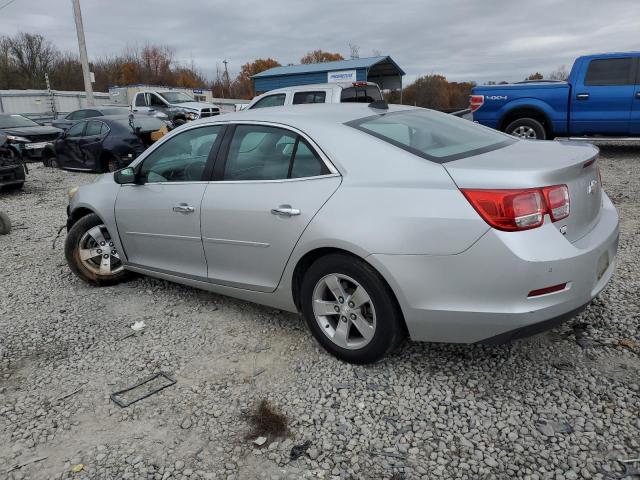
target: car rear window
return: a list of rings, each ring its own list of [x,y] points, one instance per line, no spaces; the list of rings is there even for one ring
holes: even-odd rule
[[[413,109],[365,117],[345,124],[362,131],[409,152],[438,163],[442,163],[494,150],[511,144],[518,140],[504,134],[476,124],[467,120],[450,115],[425,109]]]
[[[373,85],[367,85],[365,86],[355,86],[342,89],[341,96],[341,103],[370,103],[375,101],[382,100],[382,96],[378,87]]]

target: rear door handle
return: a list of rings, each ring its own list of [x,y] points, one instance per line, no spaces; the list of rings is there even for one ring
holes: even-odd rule
[[[275,215],[287,217],[299,215],[301,213],[299,209],[293,208],[289,205],[282,205],[277,208],[271,210],[271,213]]]
[[[580,93],[576,95],[576,99],[579,100],[588,100],[590,96],[588,93]]]
[[[173,207],[173,212],[185,214],[190,214],[194,212],[195,208],[185,203],[180,204]]]

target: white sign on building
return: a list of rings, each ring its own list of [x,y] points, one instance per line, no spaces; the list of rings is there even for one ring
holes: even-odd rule
[[[356,82],[356,70],[342,70],[340,71],[336,71],[328,72],[327,83],[349,82]]]

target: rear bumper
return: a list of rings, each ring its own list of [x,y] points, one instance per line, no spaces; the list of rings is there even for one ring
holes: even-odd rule
[[[526,232],[502,232],[491,229],[469,249],[457,255],[439,256],[413,255],[372,255],[367,258],[385,277],[398,298],[411,338],[422,341],[465,343],[506,341],[541,331],[574,316],[605,288],[614,271],[618,240],[618,215],[612,203],[605,194],[599,221],[591,231],[577,242],[571,243],[550,223]],[[528,293],[534,290],[567,282],[565,290],[529,298]]]

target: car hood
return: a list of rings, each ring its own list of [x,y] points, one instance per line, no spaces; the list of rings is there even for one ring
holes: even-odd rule
[[[49,126],[35,126],[31,127],[16,127],[12,128],[0,129],[4,133],[8,135],[22,136],[43,135],[58,134],[63,131],[61,129]]]
[[[182,103],[176,103],[170,104],[173,106],[183,108],[196,110],[200,110],[204,108],[209,108],[216,107],[217,109],[217,106],[211,103],[201,102],[186,102]]]

